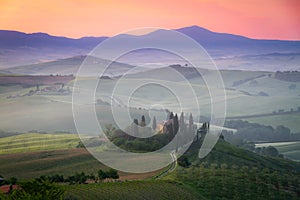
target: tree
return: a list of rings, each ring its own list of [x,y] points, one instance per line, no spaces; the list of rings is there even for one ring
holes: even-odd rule
[[[85,183],[87,179],[87,177],[84,172],[80,172],[82,173],[76,173],[75,176],[75,182],[79,183],[80,184]]]
[[[105,173],[104,171],[100,169],[98,172],[98,177],[100,180],[101,181],[105,180],[107,177],[106,171]]]
[[[184,120],[184,114],[182,111],[180,116],[179,123],[179,127],[182,133],[183,132],[184,132],[185,123]]]
[[[173,132],[174,136],[178,131],[179,129],[179,125],[177,113],[173,119]]]
[[[88,178],[92,180],[96,180],[96,178],[94,174],[92,172],[89,176],[88,174]]]
[[[156,117],[154,115],[152,122],[152,128],[155,132],[157,126]]]
[[[278,151],[275,147],[271,146],[269,146],[263,149],[264,151],[263,150],[263,155],[265,155],[275,157],[279,155]]]
[[[77,146],[75,147],[78,148],[85,148],[85,146],[82,141],[79,141]]]
[[[280,125],[276,127],[275,132],[275,133],[279,140],[286,140],[290,139],[290,129],[286,127],[282,126],[284,125]]]
[[[104,171],[100,169],[98,172],[98,178],[102,181],[106,179],[107,178],[117,179],[119,178],[118,171],[114,169],[109,169],[108,171]]]
[[[192,113],[190,113],[189,120],[189,134],[193,134],[193,126],[194,122],[193,118]]]
[[[169,119],[173,119],[174,117],[174,115],[172,111],[169,116]]]
[[[146,116],[142,115],[141,120],[141,127],[145,127],[146,126],[145,117]]]
[[[118,171],[114,169],[110,169],[105,173],[107,174],[107,178],[118,179],[119,178]]]
[[[191,163],[189,161],[187,156],[184,155],[180,157],[177,161],[178,161],[178,165],[182,166],[180,167],[185,167],[185,168],[191,165]]]
[[[21,189],[13,190],[12,194],[9,195],[9,199],[25,199],[36,200],[41,199],[46,200],[59,199],[63,199],[63,196],[64,192],[63,188],[47,181],[40,181],[33,180],[35,181],[25,182],[19,183]]]

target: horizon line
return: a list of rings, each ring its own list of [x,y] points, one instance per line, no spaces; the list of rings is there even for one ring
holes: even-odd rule
[[[216,32],[204,27],[196,25],[192,25],[190,26],[186,26],[173,29],[169,29],[158,27],[146,27],[154,30],[140,34],[128,34],[128,32],[132,32],[133,33],[137,30],[139,29],[139,27],[132,29],[126,32],[121,32],[117,34],[111,35],[113,36],[101,35],[97,35],[99,36],[93,35],[87,35],[80,37],[73,37],[65,35],[59,35],[53,34],[46,32],[41,31],[35,32],[28,32],[20,30],[14,30],[4,29],[0,29],[0,31],[9,31],[14,32],[23,33],[27,35],[34,34],[45,34],[54,37],[59,37],[77,40],[85,38],[110,38],[115,36],[124,34],[125,35],[130,35],[141,36],[149,34],[158,30],[164,30],[162,29],[168,30],[172,30],[177,31],[180,29],[196,27],[199,28],[204,29],[207,31],[214,33],[223,34],[227,34],[231,35],[244,37],[248,39],[257,40],[277,41],[291,41],[291,42],[295,41],[300,41],[300,39],[282,39],[278,38],[274,39],[264,38],[255,38],[243,35],[235,34],[236,33],[222,32]]]

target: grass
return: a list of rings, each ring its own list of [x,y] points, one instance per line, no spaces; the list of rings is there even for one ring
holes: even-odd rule
[[[83,148],[76,148],[80,140],[76,134],[52,134],[30,133],[0,138],[0,174],[6,177],[10,177],[12,176],[23,179],[37,178],[42,175],[61,174],[67,176],[75,174],[75,172],[84,172],[87,174],[92,173],[96,174],[98,170],[107,167],[94,158],[90,153]],[[145,173],[138,173],[140,174],[120,172],[121,178],[122,180],[129,179],[129,180],[136,179],[145,179],[154,176],[164,169],[160,169],[153,172]],[[125,159],[123,164],[129,166],[133,161],[131,159]],[[110,157],[118,152],[105,152],[105,156]],[[138,159],[143,163],[144,156],[141,155]],[[159,159],[153,156],[152,160],[157,160]]]
[[[71,197],[84,200],[85,199],[91,200],[96,199],[128,199],[132,200],[139,199],[170,199],[174,200],[189,199],[203,199],[196,193],[189,188],[181,184],[175,182],[165,181],[131,181],[127,182],[105,183],[96,184],[82,185],[77,185],[65,186],[66,191],[65,193],[65,197],[69,197],[71,200]]]
[[[46,150],[54,150],[61,149],[76,148],[80,140],[79,141],[78,135],[72,134],[48,134],[32,133],[28,133],[26,134],[22,134],[8,137],[0,138],[0,154],[8,154],[17,153],[32,152]]]
[[[47,151],[24,153],[10,154],[6,154],[0,155],[1,164],[0,165],[0,171],[1,175],[8,178],[13,176],[19,179],[29,179],[36,178],[42,175],[46,175],[61,174],[67,176],[72,175],[76,172],[95,173],[100,169],[105,167],[95,159],[84,149],[67,149],[65,150],[59,150]]]
[[[52,175],[59,174],[65,177],[73,175],[77,172],[83,172],[86,174],[90,174],[92,173],[96,175],[99,169],[107,170],[109,168],[104,165],[94,158],[88,151],[83,148],[75,149],[56,150],[46,151],[32,152],[12,154],[4,154],[0,155],[0,174],[6,178],[12,177],[16,177],[20,180],[26,180],[40,177],[42,175]],[[141,173],[137,174],[133,173],[128,173],[119,171],[120,179],[123,180],[128,180],[147,179],[154,176],[159,173],[160,173],[161,169],[156,171],[147,173]]]

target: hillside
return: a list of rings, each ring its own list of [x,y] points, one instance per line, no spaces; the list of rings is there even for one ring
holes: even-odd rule
[[[220,139],[209,155],[202,160],[198,160],[198,151],[202,142],[193,143],[190,149],[179,159],[179,163],[185,156],[192,165],[182,167],[182,164],[176,165],[176,169],[168,172],[166,176],[162,176],[154,179],[155,175],[160,174],[161,170],[153,173],[143,174],[127,174],[120,171],[121,181],[117,182],[113,182],[67,185],[60,186],[65,190],[64,195],[66,199],[153,199],[161,198],[168,199],[270,199],[298,199],[300,196],[300,163],[280,158],[265,157],[254,153],[231,145],[225,141]],[[40,152],[0,155],[0,159],[6,163],[0,169],[1,173],[7,177],[15,176],[21,179],[35,178],[42,175],[62,174],[65,176],[82,171],[87,174],[91,173],[95,173],[100,169],[106,169],[106,167],[93,158],[85,149],[70,149],[68,150],[44,151]],[[125,181],[141,177],[145,180],[133,181]],[[148,179],[153,176],[152,180]],[[18,161],[17,165],[14,163]]]
[[[87,56],[76,56],[74,57],[66,58],[53,61],[45,62],[34,64],[18,66],[7,69],[10,73],[17,74],[43,75],[51,75],[49,74],[57,75],[55,74],[64,75],[69,75],[71,74],[76,75],[77,72],[82,63],[85,61],[85,64],[90,66],[90,74],[85,75],[94,75],[99,73],[99,67],[109,65],[109,69],[106,73],[106,75],[118,75],[125,72],[135,66],[118,62],[113,62],[103,59],[89,56],[86,61]]]
[[[165,181],[128,181],[130,182],[111,183],[107,183],[87,185],[82,185],[66,186],[65,197],[71,199],[93,200],[100,199],[117,199],[128,200],[161,199],[180,200],[184,199],[188,200],[205,199],[190,188],[186,186],[175,182]]]
[[[198,160],[197,156],[200,143],[194,144],[191,148],[185,155],[191,161],[191,166],[187,167],[179,167],[171,174],[164,179],[178,180],[196,189],[200,194],[209,199],[298,199],[300,196],[300,163],[280,158],[264,157],[254,153],[231,145],[223,140],[219,140],[217,144],[209,155],[202,160]]]
[[[199,160],[197,156],[201,143],[193,144],[189,150],[186,154],[191,160],[194,166],[199,166],[203,164],[216,164],[218,165],[227,164],[229,168],[235,165],[239,167],[248,166],[249,168],[254,167],[261,169],[266,168],[272,171],[276,171],[286,173],[290,171],[294,171],[300,174],[300,163],[286,159],[274,157],[268,157],[262,156],[250,151],[234,146],[229,143],[225,141],[220,139],[209,155],[202,160]]]

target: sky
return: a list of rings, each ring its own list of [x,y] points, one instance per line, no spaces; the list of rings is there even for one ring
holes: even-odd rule
[[[44,0],[0,0],[0,30],[14,30],[28,33],[39,32],[44,32],[52,35],[79,38],[85,36],[112,36],[133,29],[144,27],[156,27],[168,29],[173,29],[195,25],[203,27],[215,32],[231,33],[252,38],[265,39],[300,40],[300,0],[188,0],[184,1],[180,0],[153,0],[149,1],[135,0]]]

